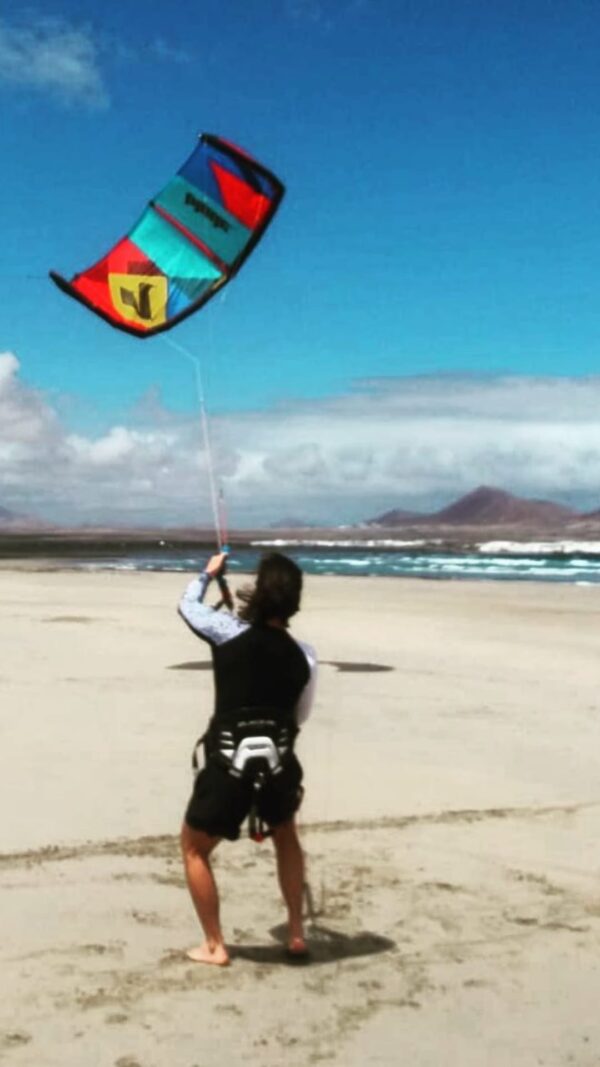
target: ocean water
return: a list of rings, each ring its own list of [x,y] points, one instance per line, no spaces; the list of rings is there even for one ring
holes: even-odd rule
[[[430,579],[535,581],[600,586],[600,542],[568,542],[552,543],[488,542],[466,549],[449,550],[438,543],[388,540],[354,541],[287,541],[275,539],[251,543],[246,547],[235,547],[230,557],[229,568],[231,575],[254,572],[262,554],[271,550],[283,551],[292,558],[309,574],[408,577]],[[206,552],[191,556],[189,550],[162,542],[154,549],[131,550],[125,555],[104,555],[71,561],[71,566],[91,570],[163,571],[192,573],[200,569],[206,558]]]

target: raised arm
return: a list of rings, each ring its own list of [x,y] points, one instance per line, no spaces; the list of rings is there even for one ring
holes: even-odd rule
[[[189,583],[182,596],[177,611],[194,633],[212,645],[220,645],[233,638],[247,628],[246,624],[228,611],[217,610],[203,602],[210,581],[220,573],[218,561],[223,557],[213,557],[203,572]]]

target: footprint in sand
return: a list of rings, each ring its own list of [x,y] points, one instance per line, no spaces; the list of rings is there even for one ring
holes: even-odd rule
[[[84,624],[90,623],[96,620],[89,617],[73,615],[66,615],[62,616],[48,617],[41,620],[45,623],[61,623]]]
[[[22,1031],[11,1031],[0,1035],[0,1049],[6,1049],[19,1047],[29,1043],[32,1039],[32,1037],[29,1033]]]

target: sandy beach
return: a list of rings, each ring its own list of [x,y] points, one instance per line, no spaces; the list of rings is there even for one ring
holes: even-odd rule
[[[174,609],[186,578],[171,574],[65,572],[6,567],[0,571],[0,677],[2,746],[0,859],[3,981],[0,1014],[0,1061],[24,1067],[213,1067],[237,1064],[437,1067],[443,1061],[463,1067],[596,1067],[600,1061],[600,895],[598,754],[600,750],[600,588],[531,584],[308,577],[303,610],[292,631],[316,646],[320,662],[317,704],[299,742],[308,788],[301,821],[316,914],[308,929],[314,961],[304,969],[285,966],[281,947],[283,912],[275,880],[271,845],[242,841],[220,847],[217,861],[224,924],[234,963],[225,971],[190,964],[183,952],[199,938],[179,862],[177,832],[191,784],[190,752],[210,713],[212,688],[208,648],[185,628]]]

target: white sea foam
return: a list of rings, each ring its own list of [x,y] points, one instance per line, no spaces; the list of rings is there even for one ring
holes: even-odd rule
[[[260,545],[291,547],[294,556],[306,572],[315,574],[403,576],[424,579],[557,582],[600,587],[600,542],[565,541],[559,542],[533,542],[491,541],[461,550],[428,541],[372,540],[368,542],[354,540],[296,539],[288,541],[282,538],[255,542],[253,549],[243,548],[236,550],[230,562],[232,570],[238,574],[255,570]],[[180,557],[165,550],[136,556],[118,556],[74,561],[74,567],[90,570],[153,571],[189,572],[197,569],[198,561],[189,555]]]
[[[121,571],[135,571],[140,569],[135,561],[127,562],[123,561],[105,560],[94,562],[85,562],[77,564],[77,569],[93,572],[106,570]]]
[[[415,540],[382,539],[360,540],[334,540],[312,539],[284,539],[278,538],[269,540],[255,540],[250,542],[252,547],[298,547],[337,548],[354,548],[358,549],[369,548],[398,548],[420,546],[428,544],[435,545],[442,543],[439,539],[427,541],[423,539]]]
[[[546,555],[551,554],[600,556],[600,541],[569,541],[565,540],[556,542],[525,542],[503,541],[492,541],[481,543],[477,546],[479,552],[487,554],[536,555]]]

